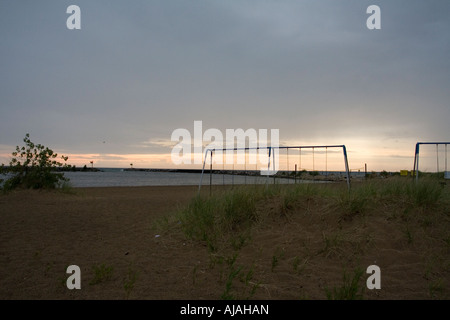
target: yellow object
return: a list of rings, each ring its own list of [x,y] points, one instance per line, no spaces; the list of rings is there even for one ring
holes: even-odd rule
[[[400,175],[403,176],[408,176],[408,170],[400,170]]]

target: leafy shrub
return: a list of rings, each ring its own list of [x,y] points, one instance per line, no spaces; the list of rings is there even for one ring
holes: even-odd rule
[[[40,144],[36,144],[31,141],[28,132],[24,138],[25,146],[16,146],[16,150],[12,154],[12,159],[7,168],[3,163],[0,172],[8,177],[3,184],[3,191],[9,191],[17,188],[38,189],[52,189],[60,186],[68,180],[62,172],[57,172],[58,169],[71,167],[57,160],[58,154],[52,150]],[[61,156],[61,160],[66,162],[69,157]]]

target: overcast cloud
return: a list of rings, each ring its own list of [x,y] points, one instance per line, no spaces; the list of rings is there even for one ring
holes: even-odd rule
[[[66,153],[131,154],[170,153],[170,134],[177,128],[193,129],[194,120],[203,120],[203,128],[253,128],[280,129],[280,140],[286,144],[335,143],[346,144],[354,153],[362,145],[373,147],[384,144],[395,153],[410,152],[417,141],[450,140],[450,72],[450,2],[446,0],[417,1],[395,0],[386,1],[336,0],[237,0],[83,1],[23,1],[1,0],[0,5],[0,144],[3,150],[20,143],[27,132],[37,141]],[[66,7],[76,3],[81,9],[81,30],[68,30]],[[370,30],[366,27],[367,7],[374,4],[381,8],[381,30]]]

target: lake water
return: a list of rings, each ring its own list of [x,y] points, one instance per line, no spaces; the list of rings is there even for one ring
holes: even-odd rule
[[[101,171],[89,172],[78,171],[76,172],[64,172],[65,177],[69,178],[70,185],[74,187],[92,187],[137,186],[173,186],[192,185],[199,186],[201,179],[201,173],[172,172],[156,171],[158,172],[148,171],[133,171],[118,169],[100,168]],[[202,186],[206,186],[210,184],[210,180],[212,185],[255,184],[259,184],[274,183],[274,177],[258,176],[249,176],[225,174],[212,174],[211,178],[209,173],[205,172],[203,176]],[[286,183],[295,184],[294,179],[276,179],[276,183],[284,184]],[[300,183],[299,179],[296,183]]]
[[[110,169],[106,168],[96,172],[85,172],[81,171],[73,172],[65,172],[64,175],[70,179],[70,184],[74,187],[98,187],[121,186],[163,186],[192,185],[199,186],[201,178],[201,173],[170,172],[134,171],[128,171],[121,169]],[[257,176],[248,176],[224,174],[212,174],[211,181],[212,185],[257,184],[274,183],[273,177]],[[202,182],[202,186],[206,186],[210,184],[210,173],[205,172]],[[292,179],[276,179],[276,183],[284,184],[288,183],[292,184],[296,182]],[[364,173],[351,172],[351,176],[355,178],[364,176]],[[450,178],[450,173],[446,171],[446,179]],[[344,172],[340,172],[336,173],[344,176]],[[0,178],[7,178],[7,176],[1,176]],[[302,182],[297,179],[297,183]]]
[[[70,179],[70,184],[74,187],[94,187],[117,186],[165,186],[188,185],[194,185],[199,186],[201,178],[201,173],[167,172],[133,171],[111,170],[105,170],[96,172],[65,172],[64,175]],[[228,184],[226,185],[235,184],[256,183],[260,184],[268,182],[266,177],[254,177],[234,175],[213,174],[211,177],[211,183],[215,185]],[[209,173],[205,173],[203,177],[202,185],[209,185],[210,181],[210,177]]]

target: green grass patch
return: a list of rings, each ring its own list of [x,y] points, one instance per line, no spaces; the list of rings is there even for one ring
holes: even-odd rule
[[[365,283],[361,284],[364,272],[361,268],[357,268],[353,271],[353,275],[349,275],[345,270],[344,272],[342,285],[331,289],[325,288],[327,299],[332,300],[362,300],[365,288]]]
[[[92,268],[94,276],[92,280],[90,281],[90,285],[94,285],[110,280],[112,276],[113,271],[113,267],[111,266],[107,266],[104,264],[100,264],[102,265],[94,265]]]

